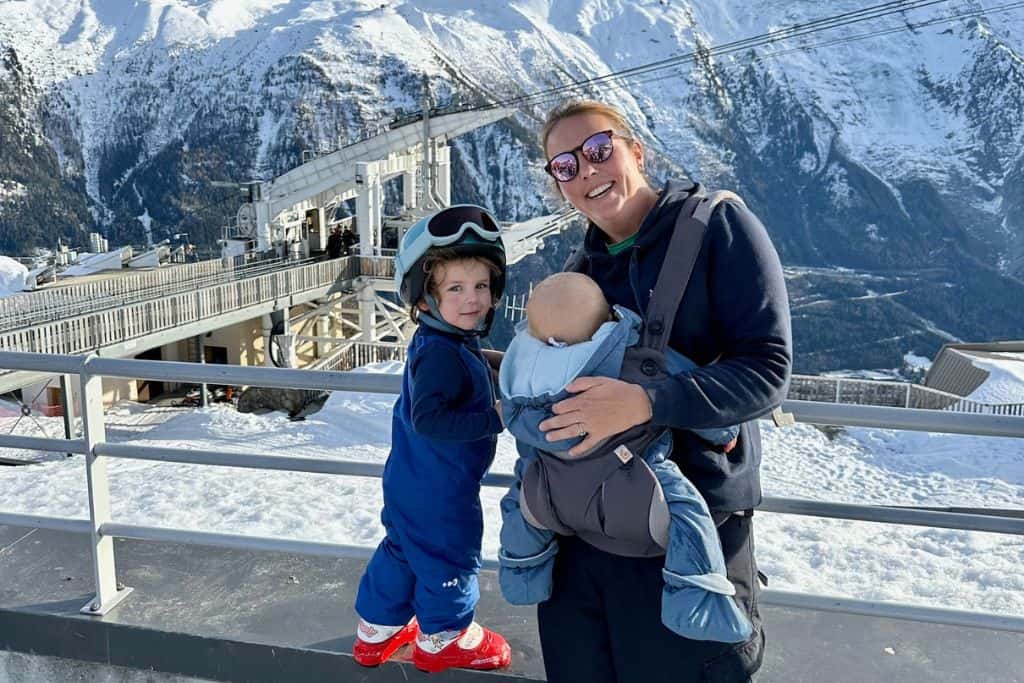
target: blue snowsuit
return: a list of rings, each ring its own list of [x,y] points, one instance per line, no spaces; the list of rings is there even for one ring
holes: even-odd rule
[[[480,569],[483,522],[479,496],[481,481],[494,458],[497,435],[503,427],[494,407],[495,396],[489,366],[483,357],[476,337],[457,336],[421,324],[409,345],[402,390],[393,410],[391,451],[383,474],[384,506],[380,517],[387,533],[371,559],[359,587],[355,609],[364,620],[381,625],[401,625],[415,614],[424,633],[463,629],[471,623],[479,594],[477,575]]]
[[[618,376],[626,348],[638,344],[641,319],[633,312],[616,305],[619,321],[604,323],[590,341],[559,348],[533,338],[521,323],[502,363],[500,381],[503,414],[508,429],[516,438],[520,457],[515,466],[517,480],[501,502],[502,520],[499,581],[504,597],[512,604],[535,604],[550,598],[557,543],[556,533],[529,523],[520,504],[520,485],[527,467],[539,456],[539,449],[553,454],[567,451],[581,440],[581,436],[549,443],[537,425],[553,414],[551,406],[570,395],[563,388],[579,376]],[[750,637],[753,625],[732,598],[736,588],[728,581],[721,545],[713,519],[703,498],[668,457],[672,447],[672,431],[666,430],[641,456],[652,470],[666,498],[669,518],[662,601],[662,622],[671,630],[690,639],[740,643]],[[738,426],[694,431],[703,439],[722,446],[738,435]],[[693,362],[671,349],[666,354],[667,371],[676,373],[696,368]]]

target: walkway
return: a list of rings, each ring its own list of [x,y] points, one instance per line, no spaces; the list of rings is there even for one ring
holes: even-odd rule
[[[119,577],[134,590],[127,600],[105,617],[88,617],[77,612],[94,591],[87,535],[0,525],[0,576],[0,649],[161,671],[217,680],[274,681],[484,681],[492,683],[544,680],[533,609],[511,607],[500,598],[494,572],[482,573],[479,620],[505,634],[514,650],[511,670],[488,676],[457,671],[428,678],[409,665],[407,654],[376,670],[361,669],[349,657],[357,621],[352,608],[363,561],[345,560],[134,541],[117,541]],[[768,646],[760,681],[859,683],[898,681],[905,683],[980,681],[1024,682],[1024,635],[973,628],[956,627],[764,605]]]

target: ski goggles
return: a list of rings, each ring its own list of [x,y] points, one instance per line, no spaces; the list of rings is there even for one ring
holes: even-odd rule
[[[433,241],[432,246],[446,246],[459,240],[467,230],[472,230],[480,237],[489,241],[494,241],[500,237],[500,228],[490,214],[482,208],[474,205],[456,205],[438,212],[428,219],[425,228],[425,232]]]
[[[409,268],[430,248],[449,246],[462,240],[467,231],[471,231],[478,237],[489,242],[499,242],[501,237],[501,229],[492,216],[483,208],[473,205],[456,205],[416,222],[408,231],[402,241],[396,260],[396,282],[400,285],[401,279]]]
[[[579,159],[577,152],[581,154],[588,162],[595,164],[603,163],[611,157],[613,152],[613,130],[605,130],[593,134],[588,137],[578,146],[572,149],[555,155],[545,165],[544,170],[558,182],[565,183],[575,178],[579,171]]]

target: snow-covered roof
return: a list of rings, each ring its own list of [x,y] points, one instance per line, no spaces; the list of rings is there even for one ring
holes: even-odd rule
[[[28,274],[28,269],[21,263],[7,256],[0,256],[0,298],[22,291],[24,287],[26,278]]]
[[[81,255],[76,265],[71,266],[62,272],[61,276],[82,276],[108,270],[120,270],[127,259],[131,257],[131,247],[123,247],[107,252]]]
[[[1007,404],[1024,403],[1024,352],[985,355],[972,358],[973,365],[988,372],[988,376],[967,398],[978,402],[994,404]]]

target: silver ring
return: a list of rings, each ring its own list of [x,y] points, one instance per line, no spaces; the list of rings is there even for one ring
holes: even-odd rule
[[[578,432],[578,436],[583,437],[587,434],[586,430],[584,428],[582,422],[575,423],[576,424]]]

